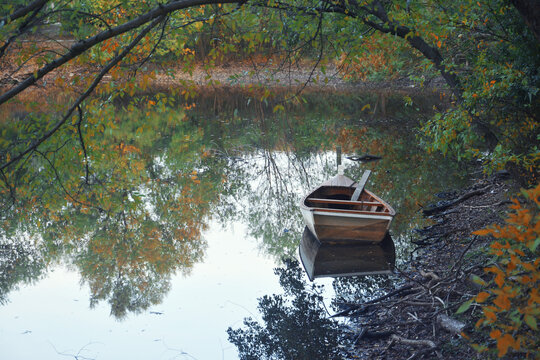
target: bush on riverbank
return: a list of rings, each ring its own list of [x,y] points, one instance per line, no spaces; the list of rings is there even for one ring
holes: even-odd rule
[[[484,287],[481,292],[461,306],[457,313],[465,312],[472,305],[481,306],[482,314],[474,326],[482,331],[484,338],[475,334],[472,341],[480,341],[472,347],[481,352],[495,352],[495,342],[499,358],[505,356],[510,348],[530,358],[538,358],[540,345],[538,335],[538,321],[540,317],[540,296],[538,290],[540,283],[540,260],[538,256],[540,240],[540,184],[533,189],[522,192],[524,199],[520,201],[514,198],[511,208],[515,211],[508,216],[505,226],[496,225],[472,233],[481,236],[492,235],[495,239],[490,246],[489,252],[493,257],[491,265],[484,268],[485,275],[489,278],[488,282],[477,276],[474,281]]]

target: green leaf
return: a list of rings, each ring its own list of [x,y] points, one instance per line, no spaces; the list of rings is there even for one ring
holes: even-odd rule
[[[521,189],[520,193],[521,191],[521,193],[525,198],[526,199],[530,199],[529,193],[524,189]]]
[[[529,314],[528,314],[524,316],[524,320],[527,325],[532,329],[534,330],[538,330],[536,319],[535,317]]]
[[[472,275],[471,278],[471,280],[475,283],[479,285],[484,286],[487,284],[483,279],[476,275]]]
[[[468,310],[471,305],[473,301],[473,299],[470,299],[464,303],[457,309],[456,314],[459,314],[464,312]]]
[[[471,347],[476,350],[476,351],[481,352],[485,351],[487,348],[486,346],[477,344],[471,344]]]
[[[539,244],[540,246],[540,236],[539,238],[535,238],[537,239],[533,242],[530,242],[528,245],[529,249],[533,252],[535,252]]]

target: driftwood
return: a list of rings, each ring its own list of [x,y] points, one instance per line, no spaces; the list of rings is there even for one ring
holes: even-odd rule
[[[456,335],[461,334],[465,326],[465,324],[457,320],[451,318],[446,315],[440,313],[437,317],[437,323],[445,330]]]
[[[414,275],[397,270],[400,275],[406,278],[407,283],[400,287],[383,295],[336,314],[331,317],[347,316],[354,322],[361,321],[361,330],[357,332],[353,343],[358,349],[362,349],[361,340],[367,342],[378,341],[389,339],[385,352],[392,347],[408,348],[413,353],[407,359],[434,357],[442,359],[438,344],[440,337],[437,333],[442,331],[458,336],[463,330],[466,325],[445,315],[448,310],[456,308],[462,302],[465,295],[470,296],[456,291],[455,286],[469,275],[462,270],[460,265],[456,270],[444,272],[420,269]],[[420,338],[416,338],[415,328],[433,328],[433,332],[423,332]]]
[[[355,304],[351,307],[347,309],[330,316],[330,318],[351,316],[352,313],[360,310],[364,310],[368,307],[383,300],[404,292],[413,288],[414,284],[407,284],[386,294],[379,297],[366,302],[362,304]]]
[[[426,216],[430,216],[441,212],[466,200],[474,196],[483,194],[492,186],[490,185],[486,186],[486,187],[469,192],[464,194],[458,198],[449,202],[446,204],[423,210],[423,214]]]
[[[391,337],[392,340],[405,344],[410,345],[416,345],[427,346],[431,348],[435,348],[437,346],[436,345],[433,341],[429,340],[421,339],[416,340],[403,338],[403,337],[393,334]]]

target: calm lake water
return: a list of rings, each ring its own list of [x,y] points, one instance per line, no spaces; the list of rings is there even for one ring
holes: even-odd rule
[[[133,149],[129,164],[107,160],[108,174],[118,170],[131,186],[123,207],[120,203],[109,217],[88,211],[77,212],[65,205],[26,217],[10,231],[2,230],[0,241],[0,359],[55,359],[64,358],[97,359],[238,359],[236,348],[227,341],[227,327],[240,328],[245,316],[260,320],[256,299],[268,294],[281,293],[281,288],[272,269],[281,265],[282,256],[297,256],[297,248],[302,235],[303,223],[297,205],[302,195],[336,173],[336,145],[342,146],[346,175],[358,179],[365,169],[373,170],[367,188],[389,202],[399,213],[390,230],[396,246],[397,265],[409,259],[414,228],[424,224],[418,211],[421,206],[437,200],[432,194],[459,187],[465,180],[455,164],[436,155],[427,155],[418,145],[418,120],[427,116],[440,101],[438,94],[412,97],[412,107],[402,94],[306,94],[306,102],[273,113],[274,104],[258,103],[241,94],[214,94],[194,100],[196,107],[180,105],[173,113],[152,114],[150,119],[132,117],[118,106],[119,128],[109,135],[122,140],[121,156]],[[350,284],[359,297],[376,287],[380,278]],[[382,156],[382,160],[365,164],[349,160],[345,156],[366,153]],[[332,279],[316,279],[327,287],[325,298],[329,303],[343,287],[332,288]]]

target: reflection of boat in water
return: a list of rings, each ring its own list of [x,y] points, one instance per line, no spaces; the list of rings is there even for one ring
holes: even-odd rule
[[[370,172],[366,171],[358,184],[351,179],[343,175],[341,169],[337,176],[327,181],[305,197],[300,204],[301,211],[307,226],[311,231],[321,242],[342,240],[347,241],[375,243],[382,241],[387,232],[395,213],[394,209],[383,200],[368,190],[364,189],[364,185]]]
[[[299,249],[300,259],[310,280],[320,277],[330,277],[363,275],[390,274],[393,270],[395,262],[395,249],[393,241],[388,232],[383,240],[377,244],[372,244],[345,242],[319,242],[307,227],[305,227]]]

